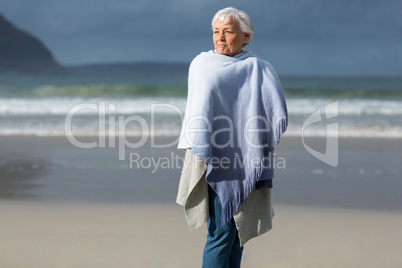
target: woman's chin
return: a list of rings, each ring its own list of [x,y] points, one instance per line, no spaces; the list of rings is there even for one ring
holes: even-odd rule
[[[224,54],[225,55],[229,53],[230,52],[222,48],[217,47],[219,48],[215,48],[216,52],[219,54]]]

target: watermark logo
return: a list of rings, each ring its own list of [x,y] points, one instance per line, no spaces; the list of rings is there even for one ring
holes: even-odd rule
[[[143,156],[139,153],[130,153],[130,158],[129,163],[130,169],[145,169],[152,170],[151,173],[155,173],[158,169],[182,169],[182,173],[188,168],[199,165],[199,161],[205,162],[203,158],[198,157],[184,158],[172,152],[171,152],[169,156]],[[285,158],[276,156],[276,153],[270,154],[262,159],[255,157],[251,157],[248,153],[243,157],[236,153],[234,159],[230,159],[227,157],[213,157],[207,158],[208,163],[210,164],[212,169],[236,169],[240,168],[242,169],[246,168],[251,169],[257,168],[282,169],[286,169],[286,162]],[[190,163],[189,161],[194,161]]]
[[[217,148],[226,148],[241,147],[246,145],[250,148],[261,149],[269,148],[272,141],[263,138],[272,135],[269,122],[275,122],[276,118],[267,119],[260,116],[247,117],[242,115],[240,105],[236,122],[227,116],[216,116],[211,121],[207,118],[200,116],[185,118],[184,113],[180,108],[172,104],[161,103],[157,104],[150,104],[148,117],[137,115],[126,116],[114,113],[117,108],[115,104],[106,105],[106,102],[92,103],[87,102],[78,104],[70,109],[65,118],[65,134],[69,141],[78,148],[106,148],[118,147],[119,160],[125,160],[127,148],[136,149],[145,146],[149,137],[151,141],[151,148],[165,148],[173,146],[182,139],[186,139],[189,144],[193,144],[193,135],[201,133],[209,133],[210,139],[198,140],[194,143],[200,146],[213,146]],[[311,114],[304,122],[302,126],[302,139],[303,145],[308,152],[321,161],[333,167],[338,166],[338,122],[329,122],[338,117],[338,101],[334,101]],[[167,110],[172,114],[178,115],[184,127],[188,127],[189,131],[172,142],[161,144],[155,144],[156,132],[160,126],[156,123],[156,116]],[[97,141],[87,142],[80,141],[75,138],[72,127],[75,116],[85,109],[96,115],[98,128]],[[317,151],[307,145],[304,138],[306,128],[320,122],[326,122],[326,143],[325,154]],[[166,162],[176,163],[178,159],[143,159],[138,153],[130,154],[130,165],[135,167],[152,166],[160,167],[169,166]],[[126,132],[130,125],[135,125],[139,140],[131,143],[127,138]],[[219,120],[220,129],[212,129],[211,124]],[[251,158],[246,160],[251,162],[255,160]]]
[[[336,167],[338,166],[338,122],[326,124],[326,149],[325,153],[318,152],[307,145],[304,140],[304,132],[307,127],[323,120],[321,113],[321,109],[318,109],[305,120],[302,127],[302,137],[303,145],[309,153],[313,155],[313,156],[331,166]],[[326,120],[338,117],[338,100],[329,104],[324,107],[325,120]]]
[[[70,143],[77,147],[86,149],[98,147],[101,148],[106,148],[106,137],[109,138],[108,148],[112,148],[116,147],[115,141],[115,137],[118,137],[119,160],[125,160],[126,154],[126,148],[136,149],[142,147],[147,141],[150,136],[151,140],[151,144],[152,148],[165,148],[174,145],[177,141],[177,140],[167,144],[159,145],[155,144],[155,119],[155,114],[158,109],[162,108],[171,110],[177,113],[183,121],[184,114],[177,106],[170,104],[150,104],[151,121],[149,126],[148,122],[144,118],[138,115],[133,115],[126,117],[120,114],[118,117],[111,115],[106,116],[108,112],[113,112],[117,109],[115,104],[110,104],[106,107],[106,102],[102,102],[97,103],[84,103],[78,104],[71,108],[66,115],[64,128],[65,130],[65,134]],[[88,142],[82,142],[76,139],[74,136],[72,128],[72,123],[75,115],[82,110],[91,110],[98,114],[98,126],[99,128],[98,141]],[[127,140],[126,131],[130,123],[137,123],[140,127],[140,140],[134,143]],[[107,128],[106,121],[108,121],[108,126]]]

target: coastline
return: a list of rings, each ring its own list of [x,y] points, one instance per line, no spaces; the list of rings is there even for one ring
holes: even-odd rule
[[[75,147],[64,137],[0,136],[0,174],[3,178],[0,193],[0,200],[15,200],[64,202],[169,203],[174,203],[185,152],[177,149],[175,144],[162,148],[153,148],[150,138],[140,148],[125,148],[124,160],[119,160],[120,155],[118,145],[112,148],[106,144],[104,148],[83,149]],[[402,155],[402,139],[356,138],[339,138],[339,166],[333,167],[319,160],[309,153],[304,146],[301,138],[284,136],[275,153],[275,157],[281,165],[276,165],[274,182],[274,203],[283,205],[298,206],[338,207],[395,211],[402,211],[402,198],[399,193],[401,185],[400,177],[402,170],[399,162]],[[304,141],[306,146],[324,153],[326,144],[324,138],[307,137]],[[153,143],[159,146],[173,142],[177,137],[156,137]],[[80,137],[80,141],[93,142],[95,137]]]

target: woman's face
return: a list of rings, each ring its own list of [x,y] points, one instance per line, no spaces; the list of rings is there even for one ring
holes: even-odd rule
[[[233,21],[231,18],[226,24],[222,24],[220,20],[217,20],[213,28],[213,41],[215,49],[218,54],[223,54],[232,57],[241,52],[243,44],[249,39],[249,34],[242,32],[238,23]]]

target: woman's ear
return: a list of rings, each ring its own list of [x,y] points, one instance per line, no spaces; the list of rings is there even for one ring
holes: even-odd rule
[[[247,42],[249,40],[250,36],[250,34],[248,33],[244,33],[245,38],[245,42]]]

